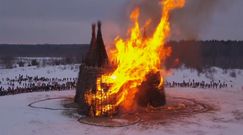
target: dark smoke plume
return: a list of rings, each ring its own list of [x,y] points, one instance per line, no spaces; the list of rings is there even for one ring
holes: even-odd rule
[[[220,12],[228,7],[226,5],[233,1],[225,0],[187,0],[187,2],[186,6],[182,9],[175,11],[172,15],[171,22],[172,20],[172,38],[175,39],[183,39],[187,40],[198,39],[200,34],[201,30],[206,29],[210,25],[211,19],[213,16],[215,12]]]
[[[212,17],[214,16],[215,12],[222,12],[228,8],[232,4],[233,0],[186,0],[186,4],[184,8],[180,9],[177,9],[172,12],[170,20],[171,24],[171,36],[169,40],[200,40],[200,37],[199,37],[203,30],[207,29],[211,22]],[[140,20],[140,24],[143,25],[146,19],[152,19],[152,23],[150,28],[146,29],[146,34],[151,34],[159,22],[161,17],[161,9],[160,0],[130,0],[125,6],[125,15],[123,11],[123,16],[122,21],[120,21],[121,25],[124,28],[121,33],[126,33],[126,29],[129,25],[127,22],[130,12],[136,7],[140,7],[141,11]],[[180,42],[180,44],[185,46],[180,50],[173,49],[171,56],[167,59],[173,63],[177,59],[184,64],[187,63],[200,71],[202,67],[202,59],[201,50],[198,45],[194,47],[193,42],[187,41],[189,42]],[[169,69],[175,67],[174,64],[167,64],[167,61],[166,65]],[[179,56],[179,51],[185,52],[183,56]],[[189,61],[183,61],[184,56]]]
[[[232,4],[232,0],[186,0],[186,4],[184,8],[180,9],[176,9],[172,14],[171,19],[172,32],[171,39],[174,40],[190,40],[194,39],[194,40],[199,38],[199,33],[200,33],[202,29],[206,29],[210,24],[210,21],[216,11],[220,11],[220,12],[226,9],[227,9],[228,5],[230,5],[230,1]],[[146,19],[152,19],[153,23],[150,28],[154,28],[158,23],[161,16],[161,9],[160,4],[159,4],[161,0],[132,0],[127,3],[125,8],[126,10],[125,16],[124,14],[123,17],[128,17],[131,10],[135,8],[136,7],[140,7],[141,11],[140,20],[142,24],[144,23]],[[122,20],[122,25],[126,27],[129,26],[123,21]],[[151,32],[153,31],[149,31],[147,32]],[[123,19],[126,20],[128,19]]]

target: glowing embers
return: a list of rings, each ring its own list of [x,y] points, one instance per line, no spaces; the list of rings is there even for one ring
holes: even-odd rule
[[[102,79],[100,78],[97,79],[96,87],[95,87],[91,90],[87,91],[85,94],[85,99],[86,103],[90,106],[89,111],[89,116],[93,117],[98,116],[111,116],[118,112],[118,108],[117,107],[113,105],[114,100],[115,101],[114,97],[116,96],[112,96],[111,91],[109,91],[109,85],[105,83],[102,83]]]
[[[92,89],[86,92],[85,95],[85,100],[86,102],[89,106],[89,116],[93,117],[100,116],[113,116],[114,114],[123,113],[133,113],[137,112],[140,108],[145,108],[149,106],[155,107],[159,107],[165,105],[166,101],[164,86],[159,72],[155,73],[152,72],[147,75],[145,80],[138,86],[137,85],[133,92],[133,90],[129,89],[128,90],[126,86],[122,86],[126,91],[130,90],[132,92],[128,93],[125,93],[122,91],[116,93],[112,93],[111,88],[112,84],[107,83],[103,83],[104,79],[112,79],[110,80],[117,79],[117,78],[113,76],[103,76],[98,78],[97,81],[96,86]],[[125,97],[120,97],[124,94],[128,94],[131,95],[125,98],[127,99],[122,99]],[[129,107],[127,108],[124,107]]]
[[[111,116],[115,114],[116,112],[117,114],[117,109],[114,105],[108,104],[106,104],[111,97],[109,93],[109,92],[100,91],[95,93],[91,92],[93,91],[88,91],[86,96],[85,95],[86,99],[86,100],[90,106],[90,111],[89,116],[93,117],[98,116]],[[87,96],[87,95],[91,95],[90,94],[94,95],[91,97]],[[99,97],[101,98],[96,98]]]
[[[155,107],[157,108],[152,107],[142,108],[135,113],[128,113],[118,114],[112,117],[94,117],[96,118],[88,117],[80,117],[78,121],[81,123],[90,125],[106,127],[123,127],[135,124],[145,126],[163,125],[170,124],[176,122],[182,118],[187,117],[194,117],[195,114],[205,113],[213,111],[215,111],[215,108],[208,104],[194,99],[179,97],[174,97],[168,96],[167,99],[167,103],[165,106],[161,107]]]

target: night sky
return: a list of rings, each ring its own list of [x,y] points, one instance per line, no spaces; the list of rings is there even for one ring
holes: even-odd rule
[[[108,43],[120,32],[125,28],[122,21],[126,22],[125,15],[128,12],[126,7],[130,0],[0,0],[0,43],[24,43],[28,44],[37,43],[89,43],[90,39],[90,24],[100,19],[103,23],[104,40]],[[198,39],[206,40],[210,39],[225,40],[243,40],[243,0],[226,0],[231,2],[224,7],[215,11],[212,15],[211,19],[207,21],[207,27],[198,33]]]

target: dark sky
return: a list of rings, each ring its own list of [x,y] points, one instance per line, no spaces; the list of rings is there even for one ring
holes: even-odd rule
[[[118,33],[125,28],[120,21],[123,18],[126,11],[126,4],[131,0],[0,0],[0,43],[25,43],[29,44],[34,43],[89,43],[90,39],[90,26],[92,22],[96,22],[99,18],[103,23],[103,31],[106,42],[110,42],[115,36]],[[208,20],[208,27],[199,32],[199,39],[239,40],[243,39],[243,0],[227,0],[230,1],[235,1],[228,5],[227,8],[216,11],[213,14],[212,20]]]

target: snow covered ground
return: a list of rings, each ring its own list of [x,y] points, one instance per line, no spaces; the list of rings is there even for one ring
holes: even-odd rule
[[[79,65],[62,65],[60,66],[53,66],[39,67],[35,66],[27,67],[21,67],[9,69],[0,69],[0,78],[8,78],[13,79],[20,74],[20,75],[36,76],[43,76],[47,78],[51,78],[55,77],[59,78],[72,77],[78,77]]]
[[[230,134],[239,135],[243,134],[243,84],[243,71],[236,69],[227,71],[217,68],[212,68],[213,74],[206,73],[202,74],[198,74],[196,71],[183,68],[178,70],[173,71],[170,77],[167,78],[168,81],[175,81],[190,80],[194,79],[198,81],[205,80],[203,81],[220,80],[225,81],[233,86],[223,89],[203,89],[181,88],[167,88],[166,93],[171,96],[190,98],[212,105],[215,109],[214,111],[194,115],[178,119],[174,119],[168,123],[165,123],[153,125],[148,125],[138,124],[125,127],[113,128],[91,126],[79,123],[76,118],[69,117],[63,114],[63,110],[49,110],[37,109],[29,107],[28,104],[35,101],[48,98],[63,97],[73,97],[75,92],[75,91],[40,92],[36,93],[21,94],[12,96],[6,96],[0,97],[0,135],[48,135],[81,135],[85,134],[90,135],[107,135],[111,134],[120,135],[132,135],[136,134],[145,135],[149,134],[154,135],[176,135],[174,134],[183,135],[228,135]],[[77,77],[78,73],[78,65],[71,65],[69,66],[60,66],[39,68],[35,67],[10,69],[0,69],[0,78],[14,78],[17,74],[27,75],[63,78],[61,77]],[[40,104],[43,105],[59,108],[61,107],[58,99],[54,101],[50,101]],[[232,71],[236,73],[236,76],[232,75]]]
[[[81,135],[85,134],[89,135],[105,135],[109,134],[122,135],[132,135],[137,134],[144,135],[148,134],[155,135],[172,135],[176,134],[181,135],[227,135],[231,134],[238,135],[242,135],[243,131],[243,91],[234,92],[199,89],[166,89],[169,95],[196,99],[202,102],[208,103],[215,107],[215,111],[193,115],[192,116],[173,120],[169,123],[158,124],[154,125],[144,125],[138,124],[125,127],[113,128],[91,126],[79,123],[76,118],[69,117],[63,114],[63,111],[46,110],[30,108],[28,104],[34,101],[47,98],[60,97],[66,96],[71,97],[74,95],[74,91],[50,92],[46,92],[23,94],[12,96],[8,96],[0,97],[0,135],[17,135],[21,134],[26,135],[61,135],[65,134],[70,135]],[[50,101],[45,105],[59,108],[61,104],[56,101]]]
[[[181,82],[184,80],[186,81],[190,81],[194,80],[199,82],[204,81],[209,83],[211,81],[217,82],[219,81],[227,83],[231,90],[243,90],[243,70],[241,69],[235,69],[225,70],[215,67],[212,68],[203,73],[198,73],[198,71],[192,69],[188,69],[184,67],[180,67],[182,68],[171,70],[169,75],[166,78],[167,81],[172,82],[172,81]],[[79,65],[64,65],[60,66],[54,66],[38,67],[34,66],[30,67],[21,67],[10,69],[0,69],[0,81],[7,78],[13,79],[19,75],[19,74],[25,76],[30,76],[34,77],[36,76],[48,78],[77,78],[78,76],[79,69]],[[7,87],[9,86],[4,86]]]
[[[38,67],[34,66],[30,67],[21,67],[10,69],[0,69],[0,87],[2,87],[6,89],[9,87],[13,87],[11,84],[13,84],[13,82],[9,82],[8,79],[15,79],[19,78],[19,75],[23,76],[25,78],[26,76],[35,78],[34,77],[38,76],[38,78],[40,78],[42,77],[50,79],[55,78],[56,80],[66,78],[73,78],[77,79],[79,70],[79,65],[63,65],[59,66],[54,66]],[[17,81],[14,83],[14,87],[22,87],[24,86],[22,86],[25,82],[20,83]],[[27,82],[30,83],[35,83],[37,84],[39,82]]]
[[[224,82],[228,84],[228,88],[230,88],[230,90],[243,90],[243,70],[241,69],[234,69],[224,70],[220,68],[214,67],[211,68],[207,70],[202,73],[199,73],[197,70],[185,68],[186,67],[181,67],[181,68],[173,70],[170,71],[170,73],[166,79],[166,80],[170,82],[174,81],[181,82],[184,80],[186,81],[190,81],[194,80],[199,82],[203,81],[208,82],[212,81],[216,82],[221,81],[222,84]]]

